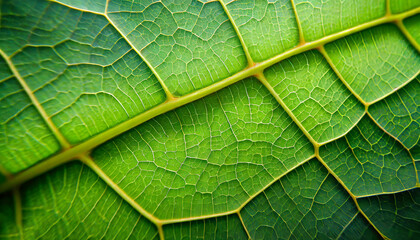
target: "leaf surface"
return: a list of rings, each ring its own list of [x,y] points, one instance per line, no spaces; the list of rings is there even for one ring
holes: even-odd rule
[[[420,4],[414,0],[334,1],[268,0],[212,1],[188,0],[137,1],[119,0],[74,0],[44,1],[5,0],[0,3],[0,239],[101,239],[382,239],[416,239],[420,237],[419,189],[420,149],[419,144],[420,72]]]

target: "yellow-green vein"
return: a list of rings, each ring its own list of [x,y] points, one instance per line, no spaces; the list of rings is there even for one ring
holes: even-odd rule
[[[68,142],[57,128],[49,117],[40,103],[32,91],[26,83],[25,81],[17,70],[12,61],[4,52],[4,51],[0,49],[0,54],[6,62],[8,66],[30,99],[32,103],[35,107],[43,119],[54,135],[64,149],[66,149],[70,148],[70,144]]]
[[[330,35],[317,40],[300,45],[260,63],[258,63],[252,67],[247,68],[223,80],[189,94],[165,102],[153,108],[107,130],[79,144],[59,153],[20,173],[8,181],[0,185],[0,192],[6,191],[23,182],[50,170],[52,165],[56,166],[76,158],[77,156],[87,152],[116,136],[154,117],[196,100],[215,92],[234,83],[263,71],[266,68],[272,65],[290,57],[309,50],[314,49],[325,44],[354,33],[382,24],[405,18],[420,13],[420,7],[406,12],[377,19],[346,30],[336,33]],[[40,164],[46,168],[39,167]]]

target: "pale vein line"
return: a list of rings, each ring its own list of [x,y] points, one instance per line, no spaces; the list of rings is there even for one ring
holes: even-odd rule
[[[358,204],[356,197],[347,187],[344,183],[328,166],[321,158],[319,154],[319,150],[320,144],[315,141],[297,119],[287,106],[286,106],[282,100],[267,81],[264,76],[262,72],[256,76],[261,82],[262,82],[283,108],[289,115],[311,142],[313,145],[315,149],[315,155],[316,157],[328,171],[339,183],[348,193],[355,203],[358,210],[367,220],[375,229],[382,237],[386,239],[387,237],[380,232],[361,209],[359,205]]]
[[[163,225],[186,222],[192,221],[203,220],[213,218],[221,217],[234,214],[239,214],[240,212],[247,204],[264,191],[280,179],[286,175],[315,157],[315,154],[302,161],[282,174],[275,178],[258,191],[252,195],[245,201],[236,209],[230,211],[219,213],[192,217],[173,219],[160,219],[156,217],[144,209],[122,189],[108,176],[103,172],[101,168],[95,164],[93,160],[90,156],[83,155],[78,158],[87,165],[103,180],[120,196],[125,200],[135,209],[158,227],[158,230],[163,227]],[[162,233],[158,233],[163,237],[163,229]]]
[[[161,225],[156,225],[158,229],[158,235],[159,233],[160,240],[164,240],[165,239],[163,230],[163,226]]]
[[[27,181],[43,174],[63,164],[75,159],[81,152],[74,152],[75,147],[70,149],[52,157],[47,160],[42,161],[23,171],[13,176],[5,183],[0,186],[0,193],[7,191]]]
[[[385,5],[386,3],[386,12],[385,16],[390,16],[392,14],[391,11],[390,0],[386,0]]]
[[[277,177],[263,187],[258,191],[252,195],[245,201],[236,209],[229,211],[221,213],[207,215],[192,217],[183,218],[175,219],[162,220],[162,224],[168,224],[184,222],[197,220],[201,220],[229,215],[238,213],[251,201],[280,179],[286,175],[302,165],[315,157],[315,155],[311,155],[311,156],[304,160],[299,163]]]
[[[336,238],[337,239],[342,239],[341,236],[345,231],[350,224],[354,221],[359,213],[357,212],[352,218],[343,228]]]
[[[49,170],[51,164],[55,166],[73,160],[79,155],[88,151],[132,128],[154,117],[201,98],[217,91],[241,80],[254,75],[260,72],[276,63],[295,55],[318,47],[327,43],[360,31],[382,24],[412,16],[420,12],[420,7],[400,14],[380,18],[360,25],[340,32],[335,33],[317,40],[300,45],[273,57],[254,66],[243,70],[223,80],[189,94],[183,96],[163,103],[107,130],[69,149],[59,153],[39,163],[17,175],[10,180],[0,186],[0,193],[8,190],[24,182]],[[41,164],[49,169],[38,167]]]
[[[136,210],[143,216],[153,223],[159,228],[162,228],[162,224],[160,220],[148,212],[143,208],[120,187],[104,172],[102,170],[93,160],[90,156],[84,155],[82,155],[78,158],[91,169],[110,187],[121,197]],[[159,231],[159,234],[161,234],[161,231]]]
[[[175,99],[175,98],[169,90],[165,83],[164,82],[156,71],[156,70],[151,64],[126,36],[123,33],[111,19],[108,15],[108,9],[109,1],[111,0],[107,0],[106,3],[104,16],[113,27],[125,40],[146,64],[153,73],[159,82],[165,92],[166,95],[168,100],[172,100]]]
[[[414,75],[405,82],[401,84],[396,88],[395,88],[391,91],[389,93],[385,94],[382,96],[372,101],[367,103],[369,106],[374,104],[386,98],[396,92],[410,83],[419,76],[420,72],[420,68]]]
[[[22,202],[20,193],[18,187],[17,187],[13,189],[13,197],[15,205],[15,222],[17,227],[18,227],[20,239],[24,239],[23,235],[22,216]]]
[[[369,105],[379,101],[389,95],[393,93],[404,86],[409,83],[412,79],[409,80],[390,93],[382,97],[371,102],[365,102],[351,87],[345,80],[344,78],[338,70],[326,51],[325,52],[324,44],[318,47],[319,52],[322,54],[338,77],[341,81],[349,90],[365,107],[365,114],[362,115],[367,114],[373,121],[376,125],[395,140],[401,143],[403,147],[407,150],[407,148],[398,140],[391,135],[377,123],[369,113],[368,110]],[[337,181],[339,182],[352,198],[358,210],[370,224],[384,239],[388,239],[373,223],[364,212],[363,212],[358,203],[355,195],[351,192],[338,176],[329,168],[327,164],[323,161],[318,152],[317,154],[317,158]],[[416,176],[416,185],[418,185],[418,178],[414,160],[412,157]],[[411,153],[408,151],[411,157]],[[358,198],[362,196],[357,196]],[[379,194],[374,194],[377,195]]]
[[[265,77],[263,73],[262,72],[258,74],[257,73],[256,77],[269,91],[271,94],[277,101],[286,112],[289,116],[309,140],[314,146],[316,150],[320,145],[317,141],[313,139],[313,138],[310,134],[304,127],[302,124],[296,117],[293,113],[287,106],[276,92],[273,87],[269,84]]]
[[[145,57],[141,54],[140,50],[136,48],[133,44],[122,32],[116,25],[110,18],[109,18],[107,10],[108,11],[109,0],[106,1],[105,12],[106,13],[103,13],[91,11],[84,9],[79,8],[60,2],[54,0],[52,1],[56,3],[77,11],[95,14],[98,15],[105,17],[110,24],[120,35],[130,46],[146,64],[151,71],[159,82],[163,89],[166,95],[168,100],[170,100],[175,99],[175,98],[169,90],[164,82],[156,71],[155,69]]]
[[[91,13],[94,14],[104,16],[104,13],[93,11],[87,9],[83,9],[75,7],[59,1],[57,0],[49,0],[49,1],[62,5],[71,9],[83,12]]]
[[[420,53],[420,45],[412,36],[408,31],[403,23],[403,21],[402,20],[398,20],[394,22],[406,38],[417,51],[418,52]]]
[[[250,67],[254,66],[254,61],[253,61],[249,51],[241,34],[239,29],[230,13],[225,3],[224,4],[224,0],[219,0],[219,1],[228,17],[238,37],[240,41],[247,59],[248,65]]]
[[[24,80],[19,73],[9,57],[0,49],[0,55],[3,57],[11,71],[18,81],[26,93],[29,97],[31,99],[32,103],[38,111],[43,119],[63,148],[66,149],[70,148],[70,144],[68,142],[54,124],[49,117],[40,103]]]
[[[334,141],[339,139],[343,137],[349,133],[363,118],[366,115],[367,111],[364,111],[362,115],[356,121],[343,133],[333,138],[331,138],[323,142],[319,143],[319,145],[320,147]]]
[[[250,70],[245,70],[225,80],[225,85],[218,85],[214,87],[215,84],[205,89],[208,92],[204,91],[200,92],[201,93],[201,97],[211,93],[211,90],[220,89],[235,82],[259,72],[277,62],[290,56],[294,55],[312,48],[315,48],[317,44],[320,46],[326,42],[334,40],[352,33],[358,31],[365,29],[369,27],[391,21],[393,21],[399,17],[401,18],[406,17],[411,14],[419,12],[420,8],[418,8],[408,12],[406,12],[403,17],[402,14],[391,17],[379,19],[373,21],[366,24],[361,25],[356,28],[351,29],[335,34],[328,36],[316,41],[312,42],[306,46],[301,46],[279,55],[268,60]],[[57,165],[61,165],[61,163],[66,162],[70,159],[72,159],[77,155],[72,155],[78,151],[74,151],[73,154],[69,154],[69,150],[57,156],[69,156],[66,158],[62,158],[62,161],[57,163]],[[319,156],[318,152],[315,152],[318,158],[336,179],[343,185],[346,190],[348,190],[338,177],[334,174],[322,160]],[[367,217],[361,210],[356,200],[352,194],[348,191],[350,195],[354,199],[359,211],[371,224],[377,230]],[[98,166],[91,161],[97,168],[98,172],[97,173],[99,176],[102,171]],[[160,236],[163,237],[163,231],[161,227],[159,229]],[[234,211],[223,214],[226,215],[238,212],[239,210]],[[3,184],[0,188],[0,190],[8,189]],[[194,219],[180,219],[180,221],[186,220],[187,222]],[[34,171],[40,174],[44,171]],[[215,217],[213,214],[207,217]],[[165,111],[160,112],[155,114],[160,114],[164,112]],[[32,168],[34,168],[42,164],[41,163]],[[118,189],[119,187],[115,183],[114,184]],[[386,237],[384,236],[378,231],[385,239]],[[245,202],[241,207],[245,206]],[[199,217],[200,219],[204,219],[203,217]],[[56,158],[56,160],[60,159],[60,158]],[[262,190],[256,194],[259,194]],[[223,216],[220,213],[219,216]],[[34,177],[30,175],[29,177]],[[86,149],[90,150],[91,148]],[[192,95],[197,93],[193,93]],[[56,166],[50,167],[52,168]]]
[[[247,235],[249,240],[250,240],[252,239],[248,230],[246,226],[240,213],[241,212],[237,212],[237,214],[242,225]]]
[[[323,45],[319,46],[321,47],[318,47],[319,52],[322,54],[332,69],[340,80],[346,87],[365,107],[366,108],[369,104],[361,98],[359,94],[357,94],[344,78],[339,71],[326,51]]]
[[[384,191],[384,192],[370,194],[358,195],[355,197],[358,199],[371,197],[375,197],[383,195],[388,195],[392,194],[393,195],[405,192],[416,189],[420,188],[418,186],[414,186],[409,188],[398,190],[392,192],[388,192]]]
[[[415,173],[416,177],[416,186],[420,186],[419,179],[417,172],[416,164],[415,160],[412,155],[410,151],[398,138],[394,136],[390,133],[375,120],[371,114],[367,110],[367,114],[372,121],[373,121],[376,126],[380,128],[383,132],[394,140],[398,142],[408,153],[413,163]]]
[[[266,86],[266,87],[292,119],[307,137],[313,145],[315,149],[315,155],[316,157],[328,171],[339,183],[348,193],[353,200],[356,205],[356,206],[359,211],[376,230],[382,237],[386,239],[386,236],[381,233],[361,209],[358,204],[356,197],[347,187],[344,183],[328,166],[321,158],[319,154],[319,150],[320,144],[316,142],[297,119],[287,106],[286,106],[282,100],[267,81],[264,76],[262,72],[255,76]]]
[[[389,239],[378,229],[364,212],[363,212],[358,203],[356,197],[347,187],[344,183],[329,167],[318,154],[317,157],[318,160],[327,170],[335,179],[347,192],[353,200],[358,210],[364,217],[375,230],[385,239]]]
[[[368,107],[374,103],[375,103],[383,99],[396,92],[403,87],[415,79],[418,74],[418,73],[414,75],[414,77],[410,79],[394,90],[388,94],[377,99],[371,102],[365,102],[352,88],[347,82],[338,70],[326,51],[323,45],[319,47],[318,48],[319,52],[322,54],[338,77],[341,81],[354,96],[365,106],[365,110],[363,115],[363,117],[366,113],[369,117],[375,124],[377,126],[384,132],[393,139],[401,144],[403,147],[409,154],[413,162],[416,178],[416,186],[420,186],[419,182],[419,178],[417,172],[415,161],[411,154],[410,150],[398,139],[391,134],[387,131],[381,126],[376,121],[371,115],[368,110]],[[357,124],[354,124],[349,131],[354,128]]]
[[[304,36],[303,31],[300,20],[298,16],[298,14],[296,6],[294,3],[294,0],[290,0],[291,2],[294,13],[296,20],[297,25],[299,34],[299,41],[300,45],[306,44],[304,43],[306,42]]]

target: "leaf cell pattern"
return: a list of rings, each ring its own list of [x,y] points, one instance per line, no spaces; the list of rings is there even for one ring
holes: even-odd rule
[[[348,225],[357,219],[359,214],[355,205],[350,197],[340,185],[316,159],[312,159],[272,185],[247,205],[242,211],[244,222],[248,229],[253,229],[250,231],[252,239],[305,239],[338,238],[352,228],[348,228]],[[366,228],[366,225],[358,225],[351,230],[365,233],[363,234],[374,236],[376,235],[375,230],[371,227]]]
[[[0,131],[0,149],[1,155],[0,162],[2,167],[12,173],[16,173],[29,167],[38,161],[43,159],[60,150],[59,144],[39,114],[17,79],[13,75],[4,59],[0,57],[0,104],[1,114],[0,120],[1,124]]]
[[[419,137],[420,5],[416,0],[329,1],[309,0],[209,0],[52,0],[5,0],[0,2],[0,239],[89,239],[384,239],[420,239],[419,185],[420,153]]]
[[[162,219],[181,218],[219,213],[236,209],[251,196],[276,178],[312,156],[314,152],[313,146],[266,89],[255,79],[247,79],[212,95],[155,118],[135,129],[96,149],[92,155],[99,167],[126,192],[148,211]],[[114,168],[116,162],[119,168]],[[209,208],[210,203],[213,207]]]

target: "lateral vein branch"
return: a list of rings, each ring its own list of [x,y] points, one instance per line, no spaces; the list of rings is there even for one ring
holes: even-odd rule
[[[0,54],[2,57],[6,62],[9,68],[20,84],[30,99],[32,103],[40,114],[43,119],[56,138],[59,142],[62,147],[62,148],[67,149],[71,147],[71,146],[58,129],[47,114],[42,106],[34,94],[20,74],[14,65],[11,60],[4,51],[0,49]]]
[[[420,53],[420,45],[413,37],[408,31],[404,24],[402,19],[399,19],[395,21],[395,23],[399,29],[406,38],[415,49]]]
[[[22,216],[22,203],[21,196],[19,191],[19,187],[15,187],[13,190],[13,197],[15,205],[15,218],[16,226],[18,227],[20,239],[24,239],[23,235]]]
[[[414,15],[420,13],[420,7],[395,15],[383,17],[337,33],[332,34],[317,40],[300,45],[293,48],[262,62],[258,63],[251,67],[248,67],[237,73],[223,80],[184,96],[172,99],[163,103],[109,129],[77,145],[71,147],[62,151],[16,175],[10,180],[0,185],[0,193],[12,189],[13,187],[48,171],[54,167],[77,158],[80,154],[88,152],[101,144],[154,117],[164,113],[208,95],[248,77],[256,75],[272,65],[290,57],[309,50],[317,48],[327,43],[374,26],[395,21],[399,19],[403,19]],[[312,142],[316,147],[316,141]]]
[[[358,210],[364,217],[369,223],[384,239],[388,239],[373,223],[360,207],[357,201],[357,198],[344,183],[329,167],[322,158],[318,155],[317,158],[318,160],[327,170],[335,179],[345,190],[347,192],[354,202]]]
[[[298,14],[296,6],[294,2],[294,0],[290,0],[292,5],[293,10],[296,20],[296,22],[299,34],[299,44],[302,45],[306,43],[304,36],[303,31],[300,20]]]
[[[255,64],[246,45],[241,33],[237,25],[229,11],[226,5],[223,0],[219,0],[219,1],[222,6],[232,25],[240,41],[248,62],[248,67],[251,67],[255,65]]]
[[[263,73],[264,72],[261,72],[255,75],[258,80],[267,88],[272,95],[282,107],[300,129],[313,145],[316,151],[320,144],[315,140],[313,138],[308,131],[304,128],[302,124],[296,117],[293,113],[283,101],[270,84],[266,79]]]
[[[320,53],[321,53],[328,63],[329,65],[340,80],[353,95],[366,107],[369,106],[369,103],[368,103],[361,98],[359,94],[356,93],[353,89],[347,82],[338,70],[329,55],[326,51],[323,44],[317,48]]]
[[[416,185],[419,185],[419,178],[417,173],[417,169],[415,160],[412,155],[410,149],[405,146],[401,141],[390,133],[377,122],[369,112],[370,111],[366,111],[367,114],[369,118],[373,121],[376,126],[380,128],[383,132],[401,145],[408,153],[413,163],[414,168],[414,172],[416,176]]]
[[[122,189],[104,172],[102,170],[94,161],[91,157],[90,155],[85,154],[80,156],[79,155],[79,160],[83,162],[85,164],[91,169],[109,186],[121,197],[135,209],[143,216],[149,220],[153,223],[158,227],[162,225],[161,220],[158,219],[150,213],[148,212],[144,209],[132,198]]]
[[[138,55],[146,64],[151,71],[159,82],[167,97],[167,101],[170,101],[176,99],[176,98],[170,91],[160,76],[156,71],[156,70],[151,64],[143,55],[137,47],[132,43],[128,37],[124,35],[122,31],[120,29],[112,20],[108,15],[108,10],[109,0],[107,0],[106,3],[105,12],[104,16],[110,24],[124,39]]]

